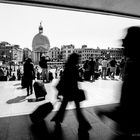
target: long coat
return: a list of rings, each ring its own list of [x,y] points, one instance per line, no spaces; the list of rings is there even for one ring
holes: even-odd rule
[[[29,63],[25,62],[24,67],[24,78],[28,80],[33,80],[35,76],[34,66],[33,63]]]
[[[60,80],[57,86],[56,87],[58,91],[58,94],[63,96],[63,97],[68,99],[70,101],[76,100],[75,99],[76,96],[75,95],[77,94],[78,86],[78,81],[79,75],[78,70],[76,66],[73,67],[69,67],[64,70],[63,75],[62,75]]]

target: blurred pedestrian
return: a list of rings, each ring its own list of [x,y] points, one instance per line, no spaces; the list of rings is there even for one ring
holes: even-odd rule
[[[113,57],[109,63],[110,65],[110,78],[113,79],[115,78],[116,70],[117,62],[115,58]]]
[[[90,77],[89,64],[89,60],[86,60],[83,66],[84,72],[84,80],[89,81],[90,81]]]
[[[21,78],[21,71],[20,66],[18,66],[17,73],[17,80],[20,80]]]
[[[125,64],[125,60],[126,59],[122,58],[120,64],[120,71],[119,78],[123,80],[124,76],[124,70]]]
[[[99,70],[99,64],[100,66],[99,60],[100,59],[96,58],[95,63],[95,71],[98,72]]]
[[[92,57],[91,59],[90,57],[89,66],[89,71],[90,75],[90,79],[93,83],[95,80],[95,62]]]
[[[4,71],[2,67],[0,65],[0,81],[3,81],[4,73]]]
[[[96,81],[98,79],[100,75],[99,68],[100,62],[99,64],[99,60],[100,59],[96,58],[95,63],[95,75],[94,76]]]
[[[101,61],[102,67],[101,78],[105,80],[106,80],[107,72],[107,70],[108,62],[106,58],[103,58],[102,63]]]
[[[116,138],[115,136],[115,140],[134,139],[139,139],[140,133],[140,116],[139,109],[140,103],[139,84],[138,80],[140,79],[138,64],[139,64],[139,51],[140,41],[139,37],[140,33],[140,26],[131,26],[133,27],[129,27],[126,31],[126,35],[124,39],[122,39],[122,45],[124,48],[124,55],[126,60],[124,68],[124,78],[121,91],[121,94],[119,106],[111,110],[107,111],[101,110],[97,110],[96,112],[100,117],[104,115],[112,119],[117,122],[118,129],[120,133]]]
[[[9,81],[15,81],[16,79],[15,73],[13,73],[11,77],[10,76]]]
[[[85,129],[83,130],[87,131],[91,129],[91,127],[89,123],[86,119],[82,113],[81,109],[80,108],[80,102],[76,99],[78,92],[79,88],[78,87],[78,83],[79,75],[77,66],[79,62],[79,55],[75,53],[72,53],[69,57],[65,65],[65,67],[63,73],[63,74],[60,79],[59,83],[56,87],[58,90],[58,99],[60,95],[63,96],[62,102],[60,107],[58,111],[52,119],[56,124],[56,125],[60,125],[63,122],[65,113],[66,107],[68,103],[74,101],[76,106],[76,116],[79,123],[79,129]]]
[[[46,82],[44,81],[49,82],[49,79],[48,68],[46,56],[42,55],[40,60],[39,65],[42,69],[42,76],[43,82]]]

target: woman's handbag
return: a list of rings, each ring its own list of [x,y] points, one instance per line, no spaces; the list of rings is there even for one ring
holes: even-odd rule
[[[79,102],[86,100],[85,91],[82,89],[78,89],[78,92],[76,94],[76,100]]]

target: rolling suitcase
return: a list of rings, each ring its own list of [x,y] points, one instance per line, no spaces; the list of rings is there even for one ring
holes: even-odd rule
[[[60,99],[56,101],[55,102],[53,105],[51,102],[48,102],[38,106],[33,112],[29,115],[32,122],[34,123],[38,123],[44,120],[45,118],[45,116],[46,118],[48,114],[53,110],[56,103],[58,102],[62,101]]]
[[[30,118],[33,123],[37,123],[45,119],[45,118],[53,109],[53,104],[50,102],[46,102],[48,103],[45,103],[39,106],[30,114]]]
[[[45,99],[45,97],[47,94],[47,92],[45,88],[44,83],[38,82],[40,81],[35,81],[33,85],[35,94],[37,100],[39,100],[39,98],[41,98]]]

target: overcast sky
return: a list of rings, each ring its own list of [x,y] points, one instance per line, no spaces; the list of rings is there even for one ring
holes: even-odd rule
[[[140,20],[125,18],[114,16],[105,15],[97,14],[82,12],[73,11],[58,9],[45,8],[29,6],[18,5],[4,4],[0,3],[0,41],[6,41],[12,44],[18,44],[22,48],[28,47],[26,48],[32,49],[32,42],[33,38],[38,32],[38,28],[41,21],[42,21],[43,30],[43,34],[47,36],[50,42],[51,48],[56,46],[60,48],[62,45],[66,45],[73,44],[76,48],[80,48],[82,45],[86,44],[90,48],[97,48],[97,46],[101,48],[108,48],[108,47],[112,48],[121,47],[121,43],[117,40],[121,39],[124,34],[123,29],[132,25],[140,25]]]

